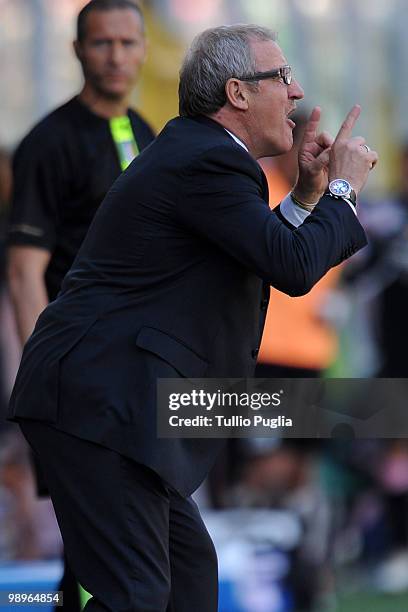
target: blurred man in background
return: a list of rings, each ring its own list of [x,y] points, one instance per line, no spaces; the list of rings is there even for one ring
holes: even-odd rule
[[[64,276],[71,265],[99,205],[113,182],[139,151],[149,144],[154,138],[152,131],[139,114],[129,108],[129,98],[146,57],[146,45],[143,16],[137,5],[130,0],[91,0],[78,15],[77,36],[74,47],[84,75],[84,86],[79,94],[44,118],[25,138],[18,148],[14,160],[14,190],[8,237],[9,253],[8,274],[19,334],[23,343],[28,338],[40,313],[57,294]]]
[[[8,233],[8,276],[19,336],[22,344],[27,340],[40,313],[58,293],[63,279],[74,259],[97,209],[115,179],[130,163],[137,154],[153,140],[155,134],[138,113],[129,108],[129,99],[146,58],[146,44],[144,18],[139,6],[130,0],[91,0],[79,13],[77,21],[77,38],[73,46],[84,76],[84,84],[79,94],[52,112],[33,128],[18,147],[14,159],[14,189]],[[68,601],[69,593],[76,597],[76,586],[69,588],[66,574],[64,584],[66,609],[75,610],[78,604]],[[39,478],[39,491],[44,494],[47,490]]]

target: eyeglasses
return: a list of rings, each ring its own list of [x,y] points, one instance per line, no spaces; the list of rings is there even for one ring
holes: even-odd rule
[[[239,80],[244,81],[255,81],[262,80],[270,78],[281,78],[286,85],[290,85],[292,80],[292,71],[291,66],[285,65],[277,69],[269,71],[255,73],[254,75],[242,77],[239,77]]]

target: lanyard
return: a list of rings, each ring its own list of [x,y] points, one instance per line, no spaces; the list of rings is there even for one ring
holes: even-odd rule
[[[125,116],[116,117],[109,119],[109,124],[112,137],[116,147],[122,171],[125,170],[139,153],[139,149],[133,133],[132,126],[129,118],[126,114]]]

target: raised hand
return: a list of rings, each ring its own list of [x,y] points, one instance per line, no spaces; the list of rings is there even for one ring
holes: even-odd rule
[[[378,154],[368,148],[363,137],[352,137],[352,131],[361,111],[360,105],[355,105],[349,112],[342,125],[329,152],[329,181],[339,178],[347,179],[357,195],[365,185],[370,170],[374,167],[378,160]]]
[[[333,137],[327,132],[323,132],[317,135],[321,112],[320,107],[316,106],[312,111],[305,128],[303,138],[298,152],[299,177],[296,186],[293,191],[294,197],[305,205],[313,205],[320,199],[328,185],[328,176],[330,148],[333,143]]]

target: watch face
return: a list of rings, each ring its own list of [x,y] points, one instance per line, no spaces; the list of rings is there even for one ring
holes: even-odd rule
[[[343,179],[334,179],[329,185],[329,189],[331,193],[335,195],[340,197],[344,197],[349,195],[351,191],[351,187],[349,182]]]

